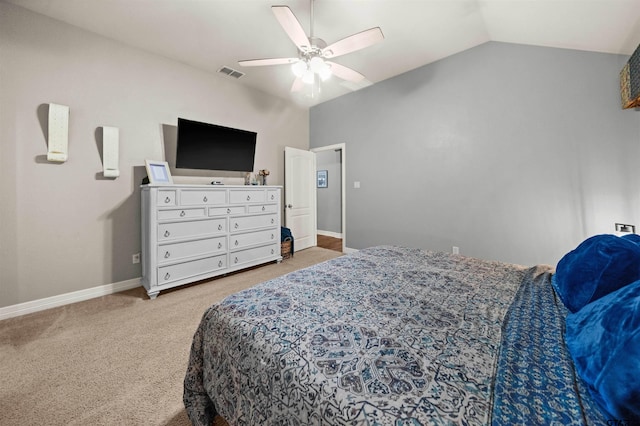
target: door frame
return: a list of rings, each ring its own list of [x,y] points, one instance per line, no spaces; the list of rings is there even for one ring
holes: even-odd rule
[[[310,149],[310,151],[315,153],[323,151],[336,150],[341,150],[341,223],[342,245],[342,252],[346,254],[346,181],[346,143],[339,143],[337,144],[329,145]],[[317,204],[316,202],[316,218],[317,216]]]

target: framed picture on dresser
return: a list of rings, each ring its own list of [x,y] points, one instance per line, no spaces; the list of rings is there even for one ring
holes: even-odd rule
[[[165,161],[145,160],[145,165],[150,185],[151,184],[157,185],[160,184],[173,184],[173,180],[170,171],[168,163]]]

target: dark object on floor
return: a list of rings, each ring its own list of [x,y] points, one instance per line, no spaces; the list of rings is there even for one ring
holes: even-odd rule
[[[285,259],[293,256],[294,250],[294,238],[292,234],[290,229],[285,227],[281,227],[281,254],[284,260]]]

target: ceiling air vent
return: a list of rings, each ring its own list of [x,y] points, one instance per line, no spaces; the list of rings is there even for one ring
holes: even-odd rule
[[[218,70],[218,72],[226,75],[233,78],[238,79],[244,76],[246,74],[229,67],[224,66]]]

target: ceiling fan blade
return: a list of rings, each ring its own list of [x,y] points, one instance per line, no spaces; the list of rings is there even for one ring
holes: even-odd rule
[[[325,62],[331,66],[331,71],[333,75],[344,80],[356,83],[358,83],[365,80],[365,76],[358,72],[352,69],[342,65],[334,62],[327,61]]]
[[[385,39],[380,27],[375,27],[355,34],[338,41],[326,47],[322,51],[322,55],[326,58],[332,58],[356,51],[368,47]]]
[[[246,60],[238,61],[239,65],[247,67],[256,66],[281,65],[286,64],[291,64],[299,60],[296,58],[269,58],[265,59],[260,59]]]
[[[309,40],[302,26],[288,6],[272,6],[272,10],[277,19],[289,37],[300,50],[303,51],[307,50],[310,46]]]

